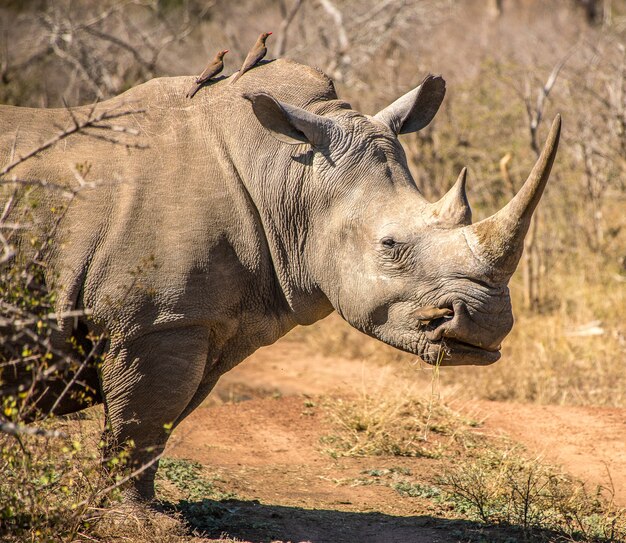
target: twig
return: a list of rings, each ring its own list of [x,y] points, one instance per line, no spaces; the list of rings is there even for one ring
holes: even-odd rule
[[[17,185],[30,186],[34,186],[48,189],[61,191],[63,196],[68,198],[73,196],[73,192],[68,191],[66,186],[44,180],[35,179],[31,180],[13,177],[9,179],[4,179],[0,178],[0,186]]]
[[[19,126],[18,126],[12,143],[10,157],[9,161],[13,161],[15,156],[16,148],[19,132]]]
[[[531,140],[531,147],[538,158],[541,151],[537,139],[537,132],[542,120],[543,116],[545,102],[554,86],[561,71],[566,63],[576,50],[575,46],[554,66],[548,78],[545,83],[541,88],[538,94],[536,104],[534,110],[530,105],[530,94],[527,95],[526,104],[526,108],[528,117]]]
[[[28,435],[52,438],[66,438],[69,436],[63,432],[56,430],[48,430],[30,426],[26,426],[9,422],[0,422],[0,431],[13,436]]]
[[[86,505],[92,500],[98,496],[107,494],[118,488],[130,480],[136,477],[151,467],[161,459],[165,452],[163,451],[158,454],[149,461],[143,464],[138,468],[133,471],[113,484],[96,492],[88,498],[78,503],[75,507],[77,510]]]
[[[16,191],[14,191],[14,193],[10,196],[5,204],[2,214],[1,216],[0,214],[0,225],[4,226],[5,222],[8,217],[10,211],[11,211],[16,195]]]
[[[134,142],[132,143],[124,142],[116,138],[104,136],[105,135],[90,133],[85,133],[86,136],[103,141],[116,145],[122,145],[128,148],[141,149],[145,149],[149,148],[149,145],[144,143],[138,143]],[[100,128],[95,126],[90,127],[93,128]]]
[[[4,235],[0,231],[0,243],[2,246],[2,252],[0,255],[0,264],[7,262],[12,259],[15,255],[15,251],[12,247],[8,242]]]
[[[55,41],[51,46],[56,55],[67,63],[75,68],[77,72],[81,75],[83,80],[88,84],[100,99],[104,98],[104,94],[101,89],[94,80],[92,76],[81,62],[72,55],[59,47]]]
[[[40,321],[51,320],[60,320],[68,318],[87,316],[92,315],[92,310],[88,309],[81,309],[79,310],[75,310],[57,313],[50,313],[46,315],[28,318],[29,319],[10,319],[4,317],[0,317],[0,327],[12,325],[16,328],[20,328],[32,325]]]
[[[12,259],[17,254],[0,229],[0,243],[2,246],[2,252],[0,255],[0,265]],[[2,214],[0,217],[0,228],[8,229],[9,228],[14,230],[16,225],[7,224],[6,221],[15,201],[16,193],[15,189],[6,201]]]
[[[59,395],[50,409],[49,408],[48,416],[53,416],[55,410],[61,401],[69,391],[72,386],[76,383],[79,375],[87,366],[87,365],[93,358],[102,345],[103,339],[101,336],[98,341],[94,343],[88,355],[84,359],[77,370],[74,373],[72,377],[67,383],[63,390]]]
[[[294,18],[302,4],[302,0],[294,0],[290,10],[286,14],[281,23],[279,28],[277,44],[277,56],[280,57],[284,55],[286,49],[287,37],[288,30]]]
[[[107,110],[95,116],[91,113],[84,121],[78,122],[72,113],[71,115],[74,122],[73,126],[67,129],[63,130],[53,137],[34,149],[10,163],[0,170],[0,176],[5,175],[13,169],[23,162],[49,148],[69,136],[89,127],[100,128],[96,123],[121,117],[137,113],[144,113],[145,109],[138,109],[134,110],[127,110],[120,112],[114,112]]]

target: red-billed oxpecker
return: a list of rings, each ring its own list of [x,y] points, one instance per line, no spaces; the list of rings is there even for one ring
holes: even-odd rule
[[[223,69],[224,65],[223,60],[224,55],[230,51],[228,50],[222,50],[216,54],[212,61],[209,62],[201,74],[196,79],[194,83],[187,93],[186,97],[191,99],[204,84],[212,78],[219,74]]]
[[[239,71],[233,78],[230,83],[230,84],[234,83],[246,72],[255,66],[265,57],[267,50],[265,43],[267,38],[273,33],[271,32],[266,32],[259,35],[258,39],[248,53]]]

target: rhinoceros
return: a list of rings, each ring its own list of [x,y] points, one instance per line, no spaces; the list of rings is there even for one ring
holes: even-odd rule
[[[48,200],[36,210],[45,225],[55,224],[46,260],[50,287],[55,289],[60,345],[77,330],[76,319],[62,316],[84,307],[91,315],[85,326],[108,333],[107,354],[98,371],[87,372],[100,392],[114,444],[134,442],[134,462],[147,463],[163,451],[170,431],[205,399],[220,377],[260,347],[271,344],[297,325],[310,325],[335,311],[360,331],[435,365],[487,365],[499,360],[501,343],[514,323],[507,284],[518,263],[531,217],[546,185],[558,145],[561,120],[555,119],[540,157],[519,193],[496,214],[473,225],[465,188],[465,169],[447,194],[432,204],[417,189],[398,137],[429,125],[445,95],[445,81],[429,75],[421,84],[372,117],[358,112],[337,97],[332,81],[320,71],[285,59],[259,65],[233,85],[222,79],[201,90],[192,101],[184,98],[192,77],[156,78],[95,106],[60,109],[0,108],[0,157],[3,164],[58,134],[59,129],[104,111],[134,110],[114,122],[114,138],[94,129],[78,131],[35,155],[11,172],[18,177],[69,186],[77,184],[76,165],[89,164],[88,182],[60,217]],[[153,499],[156,461],[136,479],[129,495],[146,500]],[[81,407],[65,400],[54,406],[60,415]]]

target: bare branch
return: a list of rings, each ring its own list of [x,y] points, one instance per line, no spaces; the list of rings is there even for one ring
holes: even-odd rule
[[[23,186],[34,186],[61,191],[63,197],[68,198],[73,197],[74,193],[66,189],[68,188],[62,185],[44,180],[40,180],[36,179],[30,180],[13,177],[9,179],[4,179],[0,178],[0,186],[20,185]]]
[[[0,214],[0,225],[4,225],[4,223],[8,217],[8,215],[12,208],[15,198],[16,194],[14,190],[14,193],[10,196],[5,204],[2,214],[1,216]]]
[[[165,452],[164,450],[147,462],[143,464],[113,484],[96,492],[89,498],[75,505],[77,510],[86,505],[97,496],[106,495],[125,484],[127,482],[138,476],[145,471],[150,468],[161,459]]]
[[[77,167],[73,164],[71,167],[73,173],[81,188],[86,187],[92,188],[96,185],[93,183],[87,182],[85,178],[82,173],[78,171]]]
[[[69,391],[73,385],[77,382],[78,378],[81,373],[93,359],[103,343],[103,339],[101,336],[98,341],[94,342],[90,351],[78,368],[73,374],[71,379],[67,383],[63,390],[56,399],[54,403],[49,410],[48,416],[52,416],[60,403]]]
[[[345,64],[349,64],[349,58],[347,52],[350,45],[346,29],[341,11],[333,4],[331,0],[318,0],[319,4],[334,22],[337,30],[337,47],[333,48],[335,53],[327,68],[337,80],[343,79],[343,73],[339,68]]]
[[[82,63],[72,55],[60,48],[55,41],[51,46],[55,54],[61,59],[76,69],[77,73],[81,75],[84,82],[88,84],[100,99],[104,98],[104,94],[99,86],[95,83],[93,78]]]
[[[116,145],[122,145],[128,148],[142,149],[146,149],[150,146],[148,144],[140,143],[133,142],[133,143],[124,142],[116,138],[108,137],[104,135],[85,132],[84,135],[89,137],[110,143]],[[101,127],[95,126],[90,127],[93,128],[99,128]]]
[[[9,422],[0,422],[0,432],[15,436],[26,435],[37,436],[51,438],[67,438],[69,435],[57,430],[48,430],[30,426],[26,426]]]
[[[285,15],[280,25],[278,34],[277,47],[277,56],[280,57],[284,55],[286,48],[288,29],[302,4],[302,0],[294,0],[290,10]]]
[[[337,28],[337,36],[340,53],[344,53],[349,47],[349,41],[341,12],[332,2],[331,0],[318,0],[322,7],[333,20]]]
[[[9,243],[5,236],[0,232],[0,244],[2,247],[2,251],[0,254],[0,264],[7,262],[12,259],[15,255],[15,251]]]
[[[563,67],[576,50],[578,48],[574,47],[554,66],[548,78],[539,91],[536,103],[534,110],[530,104],[530,93],[528,93],[525,101],[528,118],[531,141],[531,148],[538,158],[541,152],[537,136],[537,132],[543,118],[545,102],[553,88]]]
[[[83,309],[79,310],[75,310],[57,313],[51,313],[41,316],[34,316],[27,319],[20,319],[0,317],[0,327],[10,325],[16,328],[21,328],[35,324],[40,321],[52,320],[60,320],[68,318],[87,316],[91,315],[92,311],[88,309]]]
[[[108,109],[97,115],[90,114],[85,120],[75,123],[73,127],[63,130],[55,136],[29,152],[10,163],[0,170],[0,176],[5,175],[20,164],[25,161],[51,147],[60,141],[71,135],[76,133],[89,127],[98,128],[102,128],[96,123],[138,113],[143,113],[146,109],[138,109],[134,110],[125,110],[121,112],[114,112]]]
[[[19,126],[18,126],[12,143],[10,156],[9,160],[10,162],[14,160],[16,149],[17,142],[19,133]]]
[[[112,35],[90,27],[91,26],[86,26],[85,31],[103,40],[107,41],[129,52],[137,62],[146,68],[151,74],[155,67],[153,62],[148,62],[142,57],[137,49],[128,43]]]
[[[74,126],[78,126],[79,123],[71,109],[68,105],[64,97],[62,96],[61,98],[64,106],[71,118],[74,123]]]
[[[0,255],[0,265],[12,259],[15,255],[15,251],[1,231],[0,232],[0,244],[2,247],[2,251]],[[0,217],[0,227],[7,228],[8,226],[5,222],[13,206],[16,195],[16,190],[10,195],[6,202],[1,216]]]

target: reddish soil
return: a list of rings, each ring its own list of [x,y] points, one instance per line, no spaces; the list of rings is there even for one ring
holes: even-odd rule
[[[413,478],[427,483],[436,472],[439,461],[425,458],[375,457],[334,459],[322,451],[321,437],[333,431],[319,403],[319,396],[349,395],[362,388],[365,372],[375,379],[380,367],[354,360],[316,355],[300,344],[287,338],[270,347],[262,349],[223,378],[207,402],[186,419],[171,438],[166,455],[196,460],[214,469],[217,489],[237,495],[236,499],[213,503],[215,521],[211,526],[199,528],[199,535],[210,538],[231,537],[250,542],[278,541],[343,542],[390,542],[405,543],[467,541],[490,535],[482,526],[465,521],[450,519],[453,515],[427,499],[403,497],[389,485],[377,484],[363,472],[393,468],[410,470]],[[461,399],[457,396],[452,403],[484,422],[478,431],[491,435],[507,435],[547,461],[559,463],[569,472],[593,485],[614,486],[616,503],[626,506],[626,410],[577,407],[523,405]]]
[[[571,474],[593,486],[600,485],[614,491],[615,502],[622,506],[626,506],[626,410],[611,408],[526,405],[494,402],[479,402],[478,406],[485,416],[484,430],[497,434],[504,434],[521,443],[537,455],[553,463],[560,464]]]

